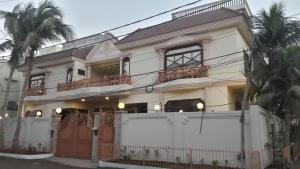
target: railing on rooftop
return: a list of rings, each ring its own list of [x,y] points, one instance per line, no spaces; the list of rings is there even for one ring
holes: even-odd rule
[[[8,61],[10,58],[10,56],[0,56],[0,60],[4,60]]]
[[[246,0],[220,0],[222,1],[218,1],[207,4],[193,8],[192,8],[174,13],[172,15],[172,19],[177,19],[189,16],[195,15],[206,12],[220,9],[221,8],[227,8],[236,6],[234,7],[237,7],[233,9],[243,8],[241,7],[249,8]]]

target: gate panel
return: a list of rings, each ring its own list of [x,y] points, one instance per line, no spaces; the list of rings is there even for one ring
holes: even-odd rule
[[[100,114],[99,139],[99,145],[98,150],[99,158],[103,160],[108,159],[113,159],[114,157],[114,137],[115,133],[114,124],[114,112],[102,112]]]
[[[71,113],[66,116],[62,121],[59,130],[58,134],[57,147],[56,155],[59,156],[63,157],[82,158],[87,159],[91,158],[92,148],[92,133],[91,128],[87,127],[88,115],[87,113],[83,113],[78,112],[74,113]]]

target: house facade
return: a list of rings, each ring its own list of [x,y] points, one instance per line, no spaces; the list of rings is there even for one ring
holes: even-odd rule
[[[115,129],[114,118],[114,113],[120,109],[120,105],[124,104],[124,110],[129,114],[148,113],[150,119],[151,113],[155,113],[159,116],[165,118],[163,114],[169,112],[186,114],[201,120],[199,111],[204,111],[208,113],[223,112],[227,116],[226,112],[232,112],[241,109],[241,105],[245,81],[243,63],[244,52],[250,52],[249,47],[254,42],[248,18],[252,14],[245,0],[235,0],[230,3],[226,1],[220,1],[194,8],[174,13],[171,20],[160,24],[134,31],[120,41],[111,34],[98,34],[47,48],[41,50],[34,60],[34,66],[28,89],[26,93],[23,117],[40,117],[49,118],[59,113],[61,124],[57,133],[57,139],[56,150],[58,155],[62,156],[86,158],[90,157],[93,151],[99,151],[100,158],[105,155],[104,149],[101,145],[108,144],[119,144]],[[26,74],[26,63],[18,69]],[[240,124],[236,119],[235,128]],[[171,120],[167,117],[167,121],[172,125]],[[98,112],[107,114],[94,115]],[[238,113],[229,116],[236,117]],[[196,113],[196,116],[187,112]],[[178,122],[179,125],[186,122]],[[153,123],[149,124],[151,129]],[[194,125],[198,125],[198,120]]]
[[[49,117],[56,108],[69,109],[81,109],[90,113],[101,110],[116,110],[120,102],[125,104],[125,109],[130,113],[165,112],[183,111],[190,112],[197,111],[196,104],[202,102],[206,112],[239,110],[245,81],[243,74],[243,50],[247,51],[253,40],[253,36],[250,30],[248,21],[249,11],[246,1],[240,1],[244,3],[228,4],[226,9],[222,3],[217,10],[202,11],[203,6],[199,8],[198,13],[190,14],[189,10],[183,11],[173,14],[173,19],[164,23],[135,31],[119,41],[109,34],[103,35],[97,35],[80,39],[50,48],[42,49],[36,58],[29,88],[25,96],[26,106],[24,116],[28,113],[32,115],[38,111],[42,111],[42,116]],[[24,64],[19,70],[26,72],[26,68]]]

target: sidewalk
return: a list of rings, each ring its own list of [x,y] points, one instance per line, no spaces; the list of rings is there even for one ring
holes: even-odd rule
[[[66,158],[50,157],[52,158],[48,158],[47,160],[53,162],[59,163],[70,166],[86,168],[97,168],[98,166],[98,162],[94,162],[90,160],[86,160],[74,159]]]

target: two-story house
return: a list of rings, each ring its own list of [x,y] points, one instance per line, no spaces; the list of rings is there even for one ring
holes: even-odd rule
[[[172,16],[172,20],[146,28],[138,29],[119,41],[109,34],[102,35],[100,34],[72,41],[58,46],[42,49],[34,62],[34,68],[27,93],[25,98],[26,104],[26,110],[23,116],[35,116],[37,112],[42,112],[42,116],[49,116],[57,108],[61,108],[67,112],[78,110],[91,113],[100,109],[110,111],[116,110],[120,102],[125,104],[125,108],[129,113],[166,112],[183,111],[181,112],[197,111],[196,103],[203,102],[205,111],[228,111],[240,109],[245,80],[243,73],[243,51],[248,49],[253,40],[253,35],[251,31],[248,18],[251,13],[246,1],[240,0],[233,3],[223,3],[217,2],[175,13]],[[26,73],[25,64],[18,69]]]
[[[243,74],[243,55],[244,51],[250,52],[249,47],[253,42],[254,37],[250,29],[249,18],[251,12],[245,0],[233,0],[231,1],[220,1],[174,13],[171,20],[160,24],[134,31],[124,38],[119,40],[109,33],[93,35],[40,50],[38,55],[34,60],[34,66],[28,89],[26,93],[23,117],[51,117],[52,113],[59,112],[62,116],[62,124],[77,123],[83,124],[85,128],[76,130],[62,130],[58,134],[58,154],[65,156],[73,156],[88,157],[91,153],[92,137],[91,130],[94,112],[113,112],[118,109],[118,105],[124,104],[125,109],[128,113],[169,112],[199,112],[197,105],[203,105],[203,110],[207,112],[219,111],[223,112],[241,109],[242,96],[245,85],[245,78]],[[26,63],[18,69],[26,74]],[[105,117],[105,123],[110,123],[112,119]],[[77,141],[73,144],[68,143],[77,139],[87,139]],[[113,138],[113,129],[108,136]]]

